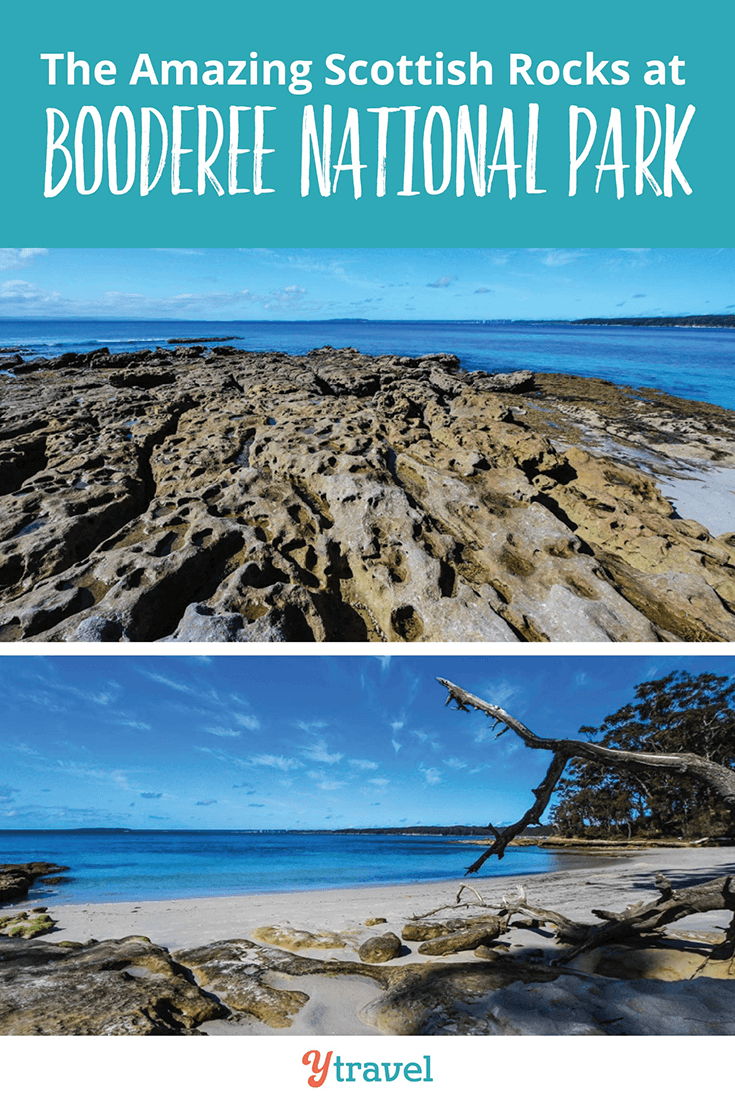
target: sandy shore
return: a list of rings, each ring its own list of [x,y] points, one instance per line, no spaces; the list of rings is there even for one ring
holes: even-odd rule
[[[735,468],[716,468],[698,469],[685,467],[680,477],[659,477],[658,482],[661,492],[675,507],[680,517],[695,520],[704,525],[714,535],[718,536],[735,530]]]
[[[81,904],[54,906],[52,896],[47,903],[59,927],[47,940],[100,940],[142,933],[170,949],[195,947],[215,940],[249,936],[254,928],[277,923],[311,931],[322,930],[355,931],[357,939],[392,930],[400,935],[402,925],[411,917],[454,902],[460,884],[466,883],[479,891],[486,903],[500,902],[504,892],[512,892],[520,880],[518,876],[458,879],[427,884],[389,885],[340,889],[177,900]],[[522,877],[529,899],[543,906],[559,910],[573,918],[590,920],[592,907],[620,910],[630,903],[657,895],[652,881],[655,871],[662,870],[678,885],[735,872],[735,847],[731,848],[656,849],[599,856],[585,854],[589,860],[576,869]],[[708,929],[722,923],[722,913],[685,919],[686,929]],[[384,917],[388,922],[372,930],[363,925],[369,917]],[[329,950],[330,957],[341,952],[345,959],[357,959],[353,948],[341,951]],[[463,901],[473,899],[472,892],[463,893]]]
[[[480,964],[472,951],[453,954],[449,972],[447,957],[433,963],[417,953],[418,943],[404,943],[401,955],[381,968],[415,964],[437,969],[438,987],[411,997],[395,1012],[374,979],[352,973],[335,977],[324,974],[288,975],[276,968],[266,974],[270,989],[289,989],[308,995],[308,1000],[284,1031],[248,1013],[202,1023],[199,1032],[223,1036],[351,1036],[414,1032],[465,1034],[507,1033],[734,1034],[735,1028],[729,982],[693,978],[703,958],[696,950],[720,938],[732,915],[722,911],[688,917],[668,927],[675,936],[671,945],[695,950],[681,983],[668,983],[682,974],[627,981],[586,973],[582,962],[553,983],[514,983],[457,999],[456,969]],[[279,925],[312,932],[339,931],[346,945],[341,948],[303,949],[300,955],[327,961],[358,961],[358,947],[369,937],[391,931],[400,936],[405,921],[454,903],[462,880],[444,882],[179,900],[59,905],[47,902],[58,928],[42,942],[103,940],[142,934],[174,952],[228,939],[250,938],[257,927]],[[523,877],[528,901],[581,920],[593,920],[592,908],[621,910],[629,904],[657,897],[653,876],[661,869],[677,887],[735,873],[735,847],[704,849],[660,849],[585,855],[575,868]],[[522,965],[530,960],[549,965],[560,950],[550,930],[513,925],[497,942]],[[520,882],[516,876],[468,880],[487,903],[500,904],[504,892],[514,891]],[[435,919],[484,914],[475,901],[467,910],[440,910]],[[416,998],[430,1000],[416,1018]],[[387,920],[379,925],[365,925],[373,917]],[[473,892],[466,891],[462,899],[473,900]],[[18,910],[18,903],[0,913]]]

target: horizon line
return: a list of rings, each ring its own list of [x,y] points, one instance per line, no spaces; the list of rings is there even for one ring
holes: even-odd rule
[[[72,315],[38,315],[30,314],[18,316],[0,315],[0,321],[83,321],[114,322],[127,321],[134,322],[212,324],[319,324],[341,322],[375,324],[451,324],[536,323],[541,324],[560,323],[607,318],[619,320],[624,317],[633,320],[704,317],[735,317],[735,308],[721,312],[705,313],[653,314],[597,315],[593,318],[588,317],[524,318],[374,318],[352,317],[308,318],[206,318],[134,316]]]

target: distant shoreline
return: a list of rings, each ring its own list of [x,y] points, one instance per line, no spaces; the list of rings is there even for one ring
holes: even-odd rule
[[[597,318],[577,319],[568,323],[574,325],[651,327],[672,328],[718,328],[722,329],[735,328],[735,315],[700,315],[702,316],[664,317]]]
[[[432,324],[447,325],[569,325],[592,324],[607,325],[688,326],[726,328],[735,328],[735,314],[706,314],[659,317],[651,316],[581,318],[417,318],[413,319],[395,318],[303,318],[281,319],[257,318],[203,319],[157,317],[109,317],[92,315],[66,316],[38,316],[0,317],[0,323],[20,324],[25,323],[82,323],[117,324],[121,323],[167,325],[175,326],[184,324],[225,326],[232,325],[333,325],[337,324],[420,325]],[[199,339],[205,341],[234,339],[226,337],[182,338],[180,343],[191,343]],[[179,339],[167,338],[170,343],[179,343]]]

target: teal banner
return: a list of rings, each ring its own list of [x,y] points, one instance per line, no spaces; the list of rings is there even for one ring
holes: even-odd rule
[[[621,0],[613,6],[585,2],[502,4],[466,0],[461,4],[375,1],[368,5],[280,3],[267,5],[129,0],[120,6],[40,1],[5,14],[6,41],[1,104],[3,246],[517,246],[730,246],[735,244],[731,203],[733,171],[731,53],[734,18],[730,4]]]

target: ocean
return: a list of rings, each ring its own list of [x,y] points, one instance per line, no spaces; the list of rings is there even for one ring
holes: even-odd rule
[[[0,319],[0,347],[22,347],[24,358],[57,356],[67,351],[84,352],[107,346],[111,351],[136,350],[163,345],[172,338],[227,337],[230,345],[253,351],[276,350],[297,355],[327,344],[337,347],[351,346],[368,355],[393,354],[412,356],[441,351],[457,354],[464,368],[496,372],[523,369],[593,376],[636,387],[654,387],[681,397],[712,403],[735,410],[735,329],[637,327],[633,326],[578,326],[566,323],[327,320],[323,321],[276,321],[80,320]]]
[[[70,866],[69,883],[53,886],[37,883],[29,897],[29,904],[100,902],[191,898],[405,883],[464,879],[465,868],[482,852],[478,847],[457,844],[446,837],[424,836],[235,831],[99,831],[20,830],[0,832],[0,864],[42,860]],[[490,859],[479,874],[468,880],[479,887],[496,876],[522,876],[602,863],[606,859],[556,853],[531,847],[509,849],[504,860]]]

